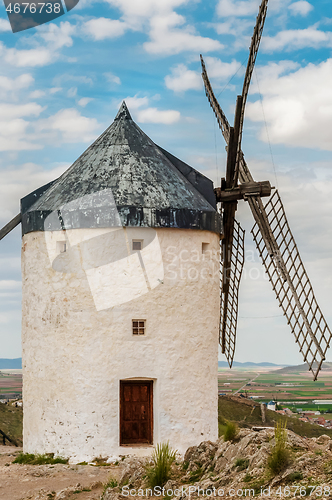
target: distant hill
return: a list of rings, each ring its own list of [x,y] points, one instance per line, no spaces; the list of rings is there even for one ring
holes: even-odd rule
[[[22,367],[22,358],[10,359],[8,359],[0,358],[0,370],[3,369],[21,369]]]
[[[293,366],[287,366],[275,371],[276,374],[285,374],[297,372],[306,372],[309,370],[308,366],[305,362],[304,364]],[[321,369],[321,371],[332,371],[332,363],[330,362],[323,362]],[[314,370],[317,366],[317,364],[314,364],[313,366]]]
[[[274,367],[272,366],[278,367],[282,366],[286,366],[288,365],[277,364],[266,362],[257,363],[249,362],[243,362],[245,363],[237,362],[233,362],[233,367],[241,367],[260,366],[267,366]],[[225,361],[219,361],[218,364],[219,367],[227,367],[229,366],[227,362]]]
[[[266,410],[266,421],[263,425],[261,413],[260,404],[254,400],[233,396],[219,396],[218,413],[219,429],[222,430],[227,421],[231,421],[236,422],[239,427],[268,426],[274,427],[277,422],[282,422],[287,425],[287,429],[291,430],[300,436],[311,437],[317,437],[325,433],[332,438],[332,429],[328,429],[315,424],[300,421],[298,418],[290,418],[277,413],[271,410]]]

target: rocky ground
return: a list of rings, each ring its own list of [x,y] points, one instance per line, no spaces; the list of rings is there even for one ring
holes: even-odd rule
[[[6,446],[0,446],[0,500],[99,500],[104,490],[104,486],[108,481],[111,472],[115,478],[118,473],[117,467],[113,465],[105,466],[77,465],[66,465],[62,464],[50,465],[38,465],[40,466],[15,464],[11,463],[22,449]]]
[[[199,446],[189,448],[183,458],[179,458],[172,468],[172,476],[165,486],[164,492],[155,492],[156,498],[177,496],[179,499],[203,497],[203,493],[214,498],[263,497],[273,500],[293,497],[332,498],[332,441],[327,435],[316,438],[302,438],[288,430],[288,447],[290,451],[290,463],[284,471],[277,475],[271,474],[267,467],[267,459],[275,442],[273,429],[241,429],[234,443],[221,438],[216,442],[203,442]],[[145,472],[146,461],[133,457],[127,457],[115,465],[100,466],[86,465],[48,465],[36,466],[12,464],[18,448],[0,447],[0,500],[123,500],[144,497],[147,486]]]
[[[278,475],[271,474],[267,467],[267,459],[275,442],[273,428],[256,430],[242,428],[234,442],[226,442],[221,437],[216,443],[204,442],[197,446],[188,449],[183,459],[173,466],[173,476],[165,486],[164,494],[170,496],[175,495],[183,500],[188,497],[195,498],[203,497],[203,493],[214,498],[255,496],[276,499],[294,497],[332,498],[332,441],[327,435],[316,438],[303,438],[288,430],[288,447],[290,451],[290,462],[288,467]],[[120,479],[120,486],[106,489],[103,500],[126,500],[128,491],[138,497],[143,495],[147,487],[146,483],[144,465],[141,461],[126,459],[123,464]]]

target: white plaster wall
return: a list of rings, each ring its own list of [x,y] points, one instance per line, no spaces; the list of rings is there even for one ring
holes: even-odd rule
[[[151,453],[151,447],[133,448],[119,446],[119,380],[134,379],[154,379],[154,443],[169,440],[172,447],[184,453],[187,448],[204,440],[216,440],[218,435],[217,414],[217,391],[219,299],[219,236],[211,232],[198,230],[127,228],[123,229],[78,229],[65,232],[34,232],[23,236],[22,259],[23,299],[23,351],[24,451],[30,453],[55,453],[78,461],[89,460],[97,456],[115,456],[132,453]],[[132,319],[146,319],[146,335],[142,337],[132,336]],[[144,240],[141,256],[130,250],[132,238]],[[67,241],[67,252],[60,255],[58,242]],[[202,242],[209,243],[208,253],[202,254]]]

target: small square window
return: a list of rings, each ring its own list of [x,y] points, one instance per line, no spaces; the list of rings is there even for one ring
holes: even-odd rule
[[[57,244],[57,252],[60,253],[65,253],[67,250],[67,243],[64,241],[58,241]]]
[[[143,244],[143,240],[132,240],[132,250],[134,251],[138,251],[142,250]]]
[[[146,321],[144,320],[132,320],[132,323],[133,335],[145,335],[145,325]]]
[[[209,245],[210,247],[209,243],[204,243],[203,241],[202,246],[202,253],[203,255],[208,253],[209,251]]]

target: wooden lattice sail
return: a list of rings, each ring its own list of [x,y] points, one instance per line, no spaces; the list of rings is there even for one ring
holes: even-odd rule
[[[256,223],[252,232],[257,247],[277,298],[301,352],[316,380],[331,341],[331,333],[318,305],[309,280],[287,221],[284,209],[277,190],[264,207],[261,196],[271,196],[271,187],[268,181],[259,183],[255,182],[245,161],[241,146],[245,107],[250,83],[266,17],[268,0],[263,0],[260,6],[251,43],[248,62],[241,96],[238,96],[235,110],[234,127],[231,127],[213,92],[202,56],[201,55],[202,74],[206,95],[216,117],[217,121],[227,145],[227,157],[226,178],[221,180],[221,187],[215,190],[216,200],[221,203],[223,217],[224,233],[221,240],[221,255],[222,259],[220,337],[221,346],[231,368],[234,359],[238,311],[238,296],[243,264],[244,244],[244,234],[234,217],[239,199],[247,200]]]
[[[220,342],[222,349],[222,353],[224,353],[228,361],[230,368],[232,365],[235,351],[238,308],[238,298],[240,282],[244,263],[244,237],[245,233],[238,222],[235,219],[234,223],[233,240],[232,247],[229,258],[230,266],[229,280],[225,288],[222,278],[225,273],[221,272],[221,301],[220,316],[221,320],[220,327]],[[221,270],[223,268],[225,260],[221,245]]]
[[[304,359],[308,364],[316,380],[326,353],[331,341],[331,332],[318,305],[309,279],[300,256],[298,249],[288,223],[283,205],[278,192],[277,190],[264,207],[269,228],[271,232],[269,239],[264,238],[257,222],[252,230],[253,237],[279,304],[294,335]]]

